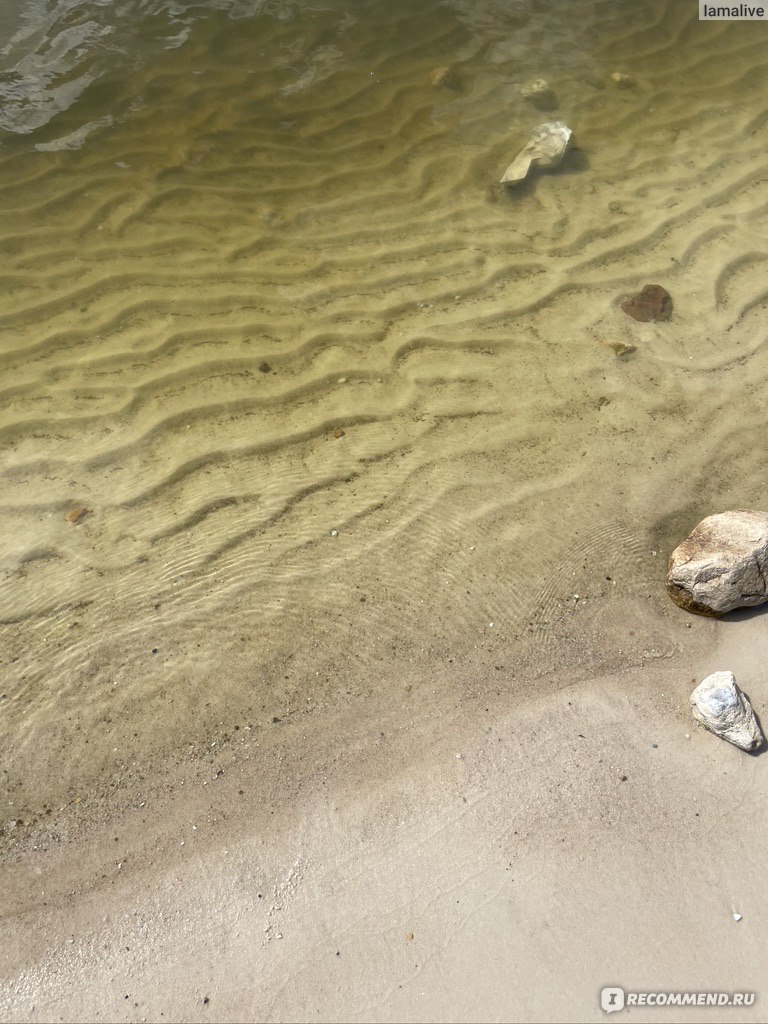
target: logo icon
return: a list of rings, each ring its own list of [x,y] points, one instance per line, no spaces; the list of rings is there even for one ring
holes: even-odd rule
[[[601,1007],[606,1013],[610,1013],[623,1010],[625,1003],[625,994],[623,989],[619,987],[606,987],[601,990]]]

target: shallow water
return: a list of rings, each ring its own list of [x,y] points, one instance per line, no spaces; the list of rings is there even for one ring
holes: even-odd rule
[[[606,657],[659,658],[672,650],[658,593],[667,547],[701,515],[723,506],[764,506],[765,264],[768,254],[766,57],[761,35],[748,25],[698,24],[695,4],[382,3],[131,0],[121,4],[17,1],[3,7],[0,124],[0,352],[2,720],[8,818],[29,820],[51,804],[78,798],[98,780],[128,777],[171,750],[202,747],[355,688],[398,683],[415,653],[452,665],[470,652],[536,673]],[[531,128],[551,116],[572,126],[577,145],[559,170],[506,195],[496,183]],[[619,301],[650,281],[667,286],[676,306],[671,324],[640,325],[620,312]],[[543,113],[519,95],[523,83],[549,78],[558,106]],[[452,66],[452,87],[435,87],[432,72]],[[610,80],[616,70],[634,77],[626,89]],[[614,342],[637,346],[617,359]]]

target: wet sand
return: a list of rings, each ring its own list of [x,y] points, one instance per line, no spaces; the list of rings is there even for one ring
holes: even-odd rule
[[[765,328],[767,69],[764,44],[751,26],[702,25],[678,4],[589,5],[569,23],[558,8],[456,3],[417,10],[372,7],[357,19],[332,5],[297,21],[293,7],[232,21],[223,10],[184,28],[179,45],[115,73],[29,136],[4,135],[0,158],[2,532],[0,566],[3,913],[1,1018],[10,1020],[597,1019],[599,987],[757,990],[765,973],[764,757],[749,757],[695,728],[686,703],[694,683],[713,670],[731,668],[759,711],[768,705],[761,615],[716,623],[681,613],[663,593],[666,555],[704,515],[731,507],[768,508],[764,445],[768,349]],[[506,195],[495,184],[532,127],[550,115],[568,121],[577,144],[560,170]],[[621,312],[621,302],[648,282],[664,285],[675,301],[671,323],[639,324]],[[552,114],[531,109],[519,89],[545,74],[559,99]],[[432,71],[454,65],[460,88],[434,88]],[[712,1019],[713,1011],[667,1011],[658,1019]],[[729,1020],[760,1020],[760,1001]],[[5,104],[3,128],[26,109]]]
[[[318,713],[277,724],[270,739],[244,758],[229,753],[153,780],[84,837],[28,853],[8,871],[3,910],[3,1020],[600,1020],[599,988],[616,983],[630,990],[758,991],[765,976],[766,914],[763,806],[766,798],[764,757],[746,755],[692,725],[686,702],[691,680],[715,665],[732,665],[757,706],[766,706],[765,637],[756,639],[753,620],[713,624],[686,655],[619,672],[518,681],[526,697],[510,711],[510,694],[479,657],[461,668],[452,699],[423,672],[432,659],[414,659],[401,676],[397,703],[360,693],[344,715]],[[723,1010],[635,1010],[640,1020],[708,1020]],[[751,1011],[728,1010],[729,1020],[762,1020],[760,998]]]

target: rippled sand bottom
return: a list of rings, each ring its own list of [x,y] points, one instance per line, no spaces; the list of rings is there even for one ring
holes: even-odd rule
[[[766,706],[759,616],[720,624],[684,615],[663,594],[666,555],[703,515],[729,507],[767,507],[765,464],[766,59],[761,41],[743,26],[699,25],[689,12],[648,5],[608,22],[599,4],[578,27],[521,17],[518,38],[441,16],[402,12],[358,24],[316,18],[299,38],[290,21],[206,25],[183,48],[124,84],[124,118],[79,150],[67,148],[71,124],[2,154],[2,509],[3,835],[11,883],[4,906],[4,1019],[128,1019],[591,1019],[600,987],[755,989],[764,973],[763,764],[693,729],[686,704],[694,679],[731,667],[757,707]],[[559,171],[507,195],[494,185],[531,126],[552,115],[573,126],[577,147]],[[674,297],[672,322],[641,325],[619,309],[644,283],[661,283]],[[526,107],[519,86],[540,74],[551,79],[559,105],[550,115]],[[434,88],[431,73],[454,65],[458,88]],[[256,42],[272,55],[264,68],[253,63]],[[634,80],[622,89],[609,77],[617,69]]]

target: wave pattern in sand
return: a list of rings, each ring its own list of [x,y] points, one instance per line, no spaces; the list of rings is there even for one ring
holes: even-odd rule
[[[638,612],[663,570],[661,546],[686,518],[715,505],[765,503],[760,456],[764,404],[768,137],[764,49],[744,26],[701,25],[679,5],[587,5],[573,25],[552,9],[454,3],[419,7],[318,5],[300,18],[292,7],[221,8],[185,25],[177,45],[94,77],[73,104],[28,133],[5,135],[0,153],[0,515],[3,735],[12,752],[14,799],[26,802],[42,757],[61,766],[55,785],[72,794],[92,770],[112,767],[112,754],[185,736],[215,678],[217,707],[239,706],[274,676],[287,647],[330,618],[363,672],[412,643],[459,654],[493,642],[506,657],[541,672],[593,639],[615,648],[618,628],[591,611],[607,599],[634,603],[631,656],[663,656],[670,651],[659,612]],[[573,126],[577,147],[558,172],[506,195],[495,184],[529,129],[550,115]],[[676,302],[672,324],[639,325],[619,311],[620,300],[649,281],[665,284]],[[521,98],[520,85],[541,75],[551,80],[558,107],[546,115]],[[246,634],[256,680],[220,669]],[[454,67],[446,88],[433,85],[434,68]],[[617,70],[633,78],[621,88],[609,76]],[[613,342],[637,346],[619,360]]]

